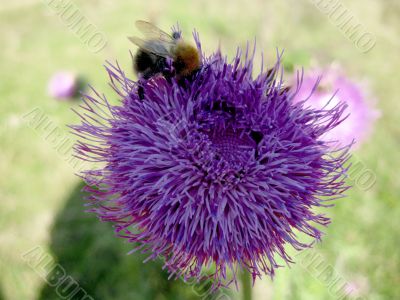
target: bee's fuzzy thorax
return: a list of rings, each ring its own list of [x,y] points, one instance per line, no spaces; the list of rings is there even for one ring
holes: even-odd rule
[[[174,66],[178,75],[187,76],[191,74],[198,69],[199,69],[201,64],[200,59],[200,55],[197,49],[193,46],[180,40],[177,45],[174,51]]]

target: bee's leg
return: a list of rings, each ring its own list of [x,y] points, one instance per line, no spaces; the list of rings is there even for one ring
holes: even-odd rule
[[[173,74],[168,66],[167,61],[165,58],[160,58],[157,62],[157,68],[158,72],[162,74],[169,84],[172,84],[172,79],[174,76],[174,74]]]
[[[174,75],[170,70],[166,69],[164,69],[162,73],[163,77],[166,79],[169,84],[172,84],[172,79],[174,76]]]
[[[145,90],[144,86],[145,86],[147,80],[144,76],[143,73],[141,77],[137,82],[137,95],[141,101],[145,99]]]
[[[145,94],[145,92],[143,87],[141,84],[138,86],[137,93],[140,100],[144,100]]]

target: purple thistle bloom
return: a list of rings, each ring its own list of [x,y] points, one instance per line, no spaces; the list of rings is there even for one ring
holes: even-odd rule
[[[299,251],[313,244],[300,241],[297,235],[303,233],[318,241],[323,233],[315,225],[328,225],[328,217],[313,211],[318,207],[330,206],[325,201],[340,198],[346,189],[344,165],[348,158],[348,146],[332,152],[320,136],[340,124],[345,105],[340,103],[328,110],[312,110],[292,101],[295,93],[284,87],[280,75],[280,55],[275,66],[267,71],[262,70],[256,78],[252,78],[254,53],[249,55],[248,48],[243,62],[240,50],[231,64],[218,52],[207,58],[202,54],[203,67],[193,78],[184,82],[158,76],[145,81],[136,82],[128,79],[119,66],[108,65],[107,69],[112,86],[122,101],[121,106],[112,106],[105,97],[95,92],[95,96],[86,95],[80,116],[83,123],[72,127],[80,139],[75,146],[76,155],[84,160],[99,163],[98,169],[84,171],[82,176],[87,181],[91,208],[102,220],[112,222],[115,226],[117,234],[135,245],[134,251],[150,252],[149,260],[162,256],[171,276],[181,276],[186,280],[193,278],[203,279],[204,270],[214,281],[214,288],[235,281],[238,268],[248,269],[254,279],[264,274],[272,275],[277,267],[276,256],[281,256],[287,262],[292,262],[284,247],[287,243]],[[144,94],[138,97],[139,86]],[[197,46],[201,49],[196,33]]]
[[[78,77],[74,73],[66,71],[59,71],[52,76],[49,81],[48,86],[48,94],[52,97],[60,100],[64,100],[72,98],[77,95],[78,85]]]
[[[326,141],[331,142],[332,147],[346,145],[355,140],[357,148],[367,140],[371,133],[374,122],[379,116],[379,112],[372,108],[368,101],[374,100],[365,92],[367,89],[359,84],[352,81],[347,78],[342,71],[334,68],[323,70],[316,69],[306,73],[303,79],[301,88],[294,99],[295,102],[304,100],[308,98],[307,105],[317,109],[322,109],[325,105],[332,106],[342,102],[346,103],[348,107],[345,111],[350,115],[340,125],[325,134],[322,138]],[[317,89],[315,89],[315,83],[319,77],[322,77]]]

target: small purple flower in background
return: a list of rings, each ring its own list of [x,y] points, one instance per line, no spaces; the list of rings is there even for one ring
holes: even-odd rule
[[[78,91],[79,83],[78,77],[74,73],[66,71],[59,71],[52,76],[49,81],[48,86],[48,94],[52,97],[61,100],[66,100],[72,98],[76,96]]]
[[[317,109],[321,109],[325,106],[328,108],[335,106],[340,102],[346,103],[348,107],[345,113],[350,115],[338,126],[325,134],[322,138],[326,141],[330,141],[333,147],[346,145],[355,140],[355,147],[359,147],[362,143],[366,141],[370,135],[375,121],[379,116],[379,112],[371,107],[373,103],[373,99],[365,92],[367,89],[359,84],[352,81],[345,76],[338,68],[332,67],[325,70],[315,69],[305,74],[300,90],[294,99],[295,102],[307,99],[307,105]],[[315,88],[315,84],[320,78],[321,80],[317,88]]]
[[[322,233],[317,225],[328,225],[329,219],[314,209],[331,205],[327,201],[342,197],[347,187],[345,183],[346,163],[349,156],[347,147],[333,151],[320,137],[341,123],[346,105],[340,103],[328,110],[310,109],[303,103],[293,103],[294,92],[283,87],[280,74],[280,56],[274,67],[253,78],[253,56],[247,53],[243,61],[239,52],[231,63],[218,52],[207,58],[202,54],[202,68],[192,79],[185,81],[157,76],[137,82],[129,80],[119,66],[108,65],[107,69],[112,86],[122,101],[120,106],[113,106],[98,92],[86,96],[79,113],[83,123],[71,127],[79,138],[75,148],[77,157],[96,163],[97,168],[85,171],[82,175],[86,182],[91,208],[102,220],[112,222],[115,226],[117,234],[132,243],[135,251],[150,253],[149,259],[163,258],[172,277],[204,279],[204,273],[214,280],[214,288],[236,281],[236,274],[241,269],[249,270],[254,279],[264,274],[272,276],[277,266],[276,255],[289,263],[291,259],[285,249],[286,243],[300,250],[311,246],[315,240],[320,240]],[[298,236],[303,233],[314,240],[307,244]],[[200,52],[200,43],[194,35]]]

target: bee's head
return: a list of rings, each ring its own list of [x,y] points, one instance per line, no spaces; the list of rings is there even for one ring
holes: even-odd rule
[[[172,38],[175,40],[177,40],[181,39],[181,32],[177,31],[174,31],[172,34]]]

